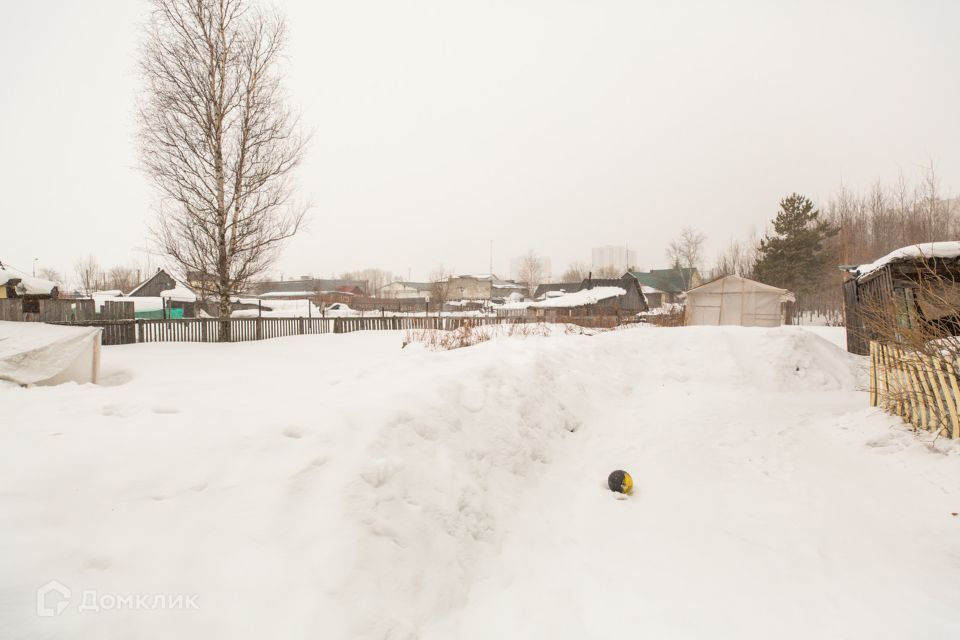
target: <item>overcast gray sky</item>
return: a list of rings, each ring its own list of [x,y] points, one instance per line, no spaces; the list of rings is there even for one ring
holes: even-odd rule
[[[591,246],[628,243],[645,267],[663,266],[665,245],[688,223],[708,236],[708,255],[774,216],[779,198],[795,190],[822,202],[843,183],[858,189],[935,160],[945,188],[960,188],[960,2],[953,0],[662,2],[598,0],[422,1],[384,0],[287,0],[273,3],[286,13],[290,28],[288,94],[315,138],[298,177],[302,195],[313,202],[310,229],[290,242],[276,267],[287,276],[309,272],[318,275],[376,266],[421,279],[440,262],[461,272],[486,272],[490,239],[494,241],[494,270],[506,274],[510,258],[531,249],[550,257],[557,275],[570,260],[589,261]],[[105,265],[141,261],[155,195],[137,167],[133,108],[138,85],[134,59],[147,4],[134,0],[24,2],[0,2],[0,212],[0,260],[29,271],[33,260],[69,273],[78,257],[91,252]]]

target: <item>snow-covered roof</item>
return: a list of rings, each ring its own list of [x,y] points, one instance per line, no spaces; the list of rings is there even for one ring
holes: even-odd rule
[[[106,302],[133,302],[135,312],[147,312],[160,311],[164,309],[164,303],[163,298],[156,296],[115,296],[109,295],[93,294],[92,297],[98,312]]]
[[[703,284],[686,292],[687,296],[697,296],[707,294],[714,294],[763,293],[779,295],[783,301],[795,301],[795,295],[788,290],[769,285],[750,279],[735,275],[727,275]]]
[[[51,281],[31,276],[24,275],[3,267],[0,271],[0,286],[6,285],[12,280],[20,280],[15,286],[18,295],[51,295],[57,284]]]
[[[163,298],[183,302],[192,302],[196,301],[196,294],[190,289],[178,284],[174,289],[166,290],[161,292],[160,297]]]
[[[654,287],[646,285],[641,285],[641,289],[644,294],[660,294],[664,292]]]
[[[536,308],[561,308],[576,307],[594,304],[600,301],[611,298],[626,295],[626,290],[620,287],[596,287],[592,289],[586,289],[552,298],[542,301],[533,303],[529,306]]]
[[[960,257],[960,241],[943,241],[937,242],[916,244],[897,249],[871,263],[860,265],[854,271],[857,277],[862,277],[880,269],[893,262],[922,258],[951,258]]]

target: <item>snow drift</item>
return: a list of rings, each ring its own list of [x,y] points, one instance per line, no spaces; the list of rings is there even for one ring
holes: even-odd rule
[[[256,343],[131,345],[108,349],[103,387],[0,388],[9,419],[0,436],[0,598],[0,617],[11,636],[99,638],[305,638],[596,637],[610,633],[664,637],[790,637],[927,635],[955,628],[958,587],[949,555],[960,552],[955,532],[940,518],[958,490],[942,481],[958,470],[956,456],[936,475],[889,464],[861,442],[839,438],[838,417],[864,431],[889,428],[885,418],[865,412],[859,360],[802,329],[641,328],[589,336],[511,337],[443,353],[402,347],[400,332],[292,337]],[[81,612],[77,605],[83,590],[106,594],[196,594],[198,610]],[[72,590],[70,605],[60,616],[39,619],[34,612],[36,587],[53,578]],[[638,482],[634,499],[614,502],[603,483],[613,468],[629,469]],[[881,526],[892,512],[901,524],[887,532]],[[893,605],[907,597],[912,606],[899,616]]]

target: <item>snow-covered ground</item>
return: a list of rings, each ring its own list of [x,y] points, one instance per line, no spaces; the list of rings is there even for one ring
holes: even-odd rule
[[[960,450],[952,443],[910,433],[896,420],[867,407],[862,361],[841,351],[843,329],[638,328],[589,336],[508,337],[442,353],[403,343],[403,333],[360,332],[234,344],[144,344],[103,349],[104,385],[26,388],[0,383],[0,638],[134,638],[672,638],[955,638],[960,628],[960,499]],[[634,474],[636,494],[620,501],[605,488],[606,475],[619,467]],[[68,603],[59,615],[37,616],[37,588],[55,579],[70,595],[48,594],[44,606]]]

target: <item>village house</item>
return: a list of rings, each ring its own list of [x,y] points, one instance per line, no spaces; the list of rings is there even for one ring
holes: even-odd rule
[[[627,274],[633,276],[642,286],[650,308],[658,308],[667,304],[676,304],[682,302],[685,291],[702,285],[702,279],[697,269],[685,267],[680,268],[656,269],[644,272],[636,271],[631,271]]]
[[[113,292],[101,292],[94,295],[98,311],[108,302],[119,302],[128,301],[133,303],[133,317],[139,319],[188,318],[197,317],[197,296],[191,288],[179,282],[164,269],[159,269],[154,274],[139,284],[124,296],[109,295]]]
[[[453,300],[468,300],[502,302],[506,300],[514,293],[521,295],[526,294],[526,287],[514,281],[501,279],[494,275],[487,274],[483,275],[471,275],[451,276],[446,284],[447,298]]]
[[[429,282],[394,281],[380,288],[378,292],[379,297],[387,299],[421,299],[429,303],[432,295],[434,284]]]
[[[567,316],[614,316],[620,318],[634,316],[649,309],[639,283],[630,274],[618,279],[604,279],[588,278],[581,283],[577,291],[551,296],[546,292],[545,300],[529,303],[528,307],[536,317],[550,321]]]

